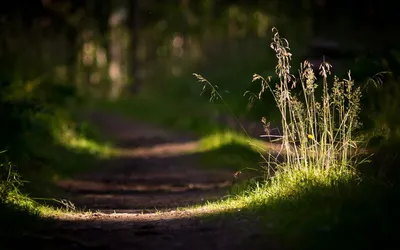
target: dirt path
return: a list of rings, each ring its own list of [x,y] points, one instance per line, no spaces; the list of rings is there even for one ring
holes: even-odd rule
[[[89,118],[121,148],[119,157],[100,163],[97,171],[81,174],[72,179],[62,181],[58,184],[69,193],[69,198],[77,207],[100,211],[92,214],[68,215],[59,218],[59,222],[52,229],[33,240],[40,249],[178,249],[273,249],[271,244],[262,233],[255,220],[246,218],[204,220],[197,216],[202,212],[177,210],[177,208],[195,204],[200,204],[206,201],[221,198],[226,195],[229,187],[234,179],[232,171],[211,171],[200,167],[198,157],[194,152],[197,146],[196,137],[189,135],[175,134],[164,129],[132,121],[116,115],[101,113],[92,113]]]

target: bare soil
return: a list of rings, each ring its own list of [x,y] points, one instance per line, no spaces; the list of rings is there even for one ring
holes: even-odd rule
[[[277,249],[260,228],[256,219],[243,216],[238,212],[236,217],[215,218],[210,220],[201,216],[206,211],[177,209],[225,197],[234,179],[234,171],[224,170],[215,171],[199,166],[199,154],[195,152],[197,145],[196,137],[189,134],[175,133],[159,127],[131,120],[117,115],[105,113],[90,113],[89,120],[98,126],[100,130],[115,141],[120,149],[118,157],[99,162],[97,171],[82,173],[70,179],[61,181],[57,184],[69,194],[66,198],[74,203],[78,209],[96,211],[91,213],[81,213],[59,216],[56,223],[37,235],[29,234],[24,241],[16,243],[11,249],[25,249],[27,244],[42,249],[112,249],[118,250],[137,249],[219,249]]]

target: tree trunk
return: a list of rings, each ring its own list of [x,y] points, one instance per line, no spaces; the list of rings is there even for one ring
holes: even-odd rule
[[[135,94],[136,93],[138,92],[141,86],[141,80],[139,76],[139,69],[138,54],[139,32],[139,23],[140,5],[139,0],[133,0],[131,1],[130,2],[130,17],[131,35],[132,33],[131,40],[131,49],[132,53],[131,64],[132,83],[131,92]]]
[[[128,82],[128,69],[127,67],[129,59],[128,51],[130,38],[128,30],[126,26],[126,22],[129,2],[124,0],[110,2],[112,3],[112,10],[111,14],[109,18],[110,34],[109,49],[110,60],[109,69],[110,86],[109,97],[111,99],[117,99],[120,95]]]

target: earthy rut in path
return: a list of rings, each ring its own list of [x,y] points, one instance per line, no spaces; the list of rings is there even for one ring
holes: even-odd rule
[[[60,216],[56,224],[37,235],[27,235],[24,242],[18,242],[12,249],[23,249],[28,244],[37,246],[41,249],[113,249],[117,250],[138,249],[194,249],[275,249],[262,233],[256,220],[239,216],[229,219],[205,220],[198,216],[202,211],[180,211],[175,208],[195,204],[200,204],[207,200],[218,199],[226,195],[229,187],[234,179],[232,171],[213,171],[199,167],[199,155],[194,153],[197,146],[196,137],[189,135],[175,134],[154,126],[131,121],[117,115],[102,113],[91,113],[89,119],[114,140],[121,149],[119,157],[100,163],[96,171],[80,174],[71,179],[62,181],[58,184],[69,193],[69,198],[77,207],[100,211],[95,213],[66,215]]]

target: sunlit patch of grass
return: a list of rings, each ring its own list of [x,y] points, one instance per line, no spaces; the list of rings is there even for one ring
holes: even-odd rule
[[[77,129],[66,123],[62,123],[53,133],[54,137],[57,141],[59,143],[67,148],[74,150],[81,151],[96,155],[100,157],[106,157],[111,155],[113,149],[111,143],[105,144],[92,140],[88,138],[83,134],[78,133]]]
[[[24,183],[15,168],[11,163],[6,161],[6,162],[0,164],[0,219],[2,222],[0,228],[0,238],[2,238],[2,245],[6,244],[14,238],[21,237],[21,234],[26,230],[33,230],[35,224],[40,221],[43,214],[49,213],[54,210],[52,208],[41,205],[33,199],[21,192],[21,188]]]
[[[362,249],[378,244],[379,240],[375,240],[383,237],[392,243],[394,239],[395,229],[400,221],[400,216],[397,212],[399,208],[399,191],[384,183],[373,179],[363,178],[355,171],[346,171],[340,172],[333,170],[327,171],[319,171],[315,168],[307,169],[292,169],[286,170],[282,168],[271,178],[261,182],[255,182],[247,188],[222,200],[190,208],[212,218],[223,216],[249,216],[253,218],[258,218],[258,222],[264,227],[265,233],[276,240],[280,240],[285,245],[294,249]]]
[[[8,211],[5,213],[0,213],[0,218],[9,217],[9,214],[18,214],[22,213],[29,217],[40,219],[41,218],[53,217],[58,215],[80,213],[81,211],[74,206],[74,204],[69,201],[64,199],[46,198],[37,198],[29,196],[21,191],[25,183],[20,176],[12,163],[8,162],[0,164],[0,210]],[[14,218],[12,219],[18,220],[18,218]]]
[[[23,156],[27,152],[29,157],[14,157],[13,160],[18,166],[18,171],[23,176],[26,183],[23,188],[23,192],[31,193],[29,195],[44,197],[58,197],[63,195],[63,191],[53,184],[59,180],[73,175],[80,172],[89,170],[94,168],[99,159],[112,157],[113,149],[112,144],[102,138],[94,126],[93,130],[90,124],[81,123],[73,119],[70,114],[62,111],[55,114],[38,113],[32,117],[35,127],[28,131],[23,136],[27,146],[18,153]],[[10,149],[10,153],[14,153],[15,150]]]
[[[209,203],[205,206],[201,207],[215,211],[223,211],[246,209],[258,207],[268,206],[281,200],[294,200],[315,187],[323,187],[332,188],[339,183],[346,183],[359,177],[356,174],[351,172],[342,172],[332,171],[328,172],[324,171],[318,171],[318,168],[304,169],[306,168],[296,169],[290,169],[286,170],[283,168],[276,172],[274,176],[262,181],[254,183],[249,189],[233,194],[228,198],[220,201]]]
[[[34,234],[54,222],[54,219],[68,215],[83,214],[80,210],[73,208],[72,204],[66,201],[51,199],[46,199],[54,205],[46,205],[38,201],[43,199],[34,199],[22,193],[17,189],[9,192],[7,199],[0,201],[0,221],[2,222],[0,226],[0,239],[2,247],[13,246],[16,240],[24,239],[27,235]]]
[[[220,132],[216,132],[209,135],[203,137],[200,142],[200,150],[213,150],[218,149],[224,146],[232,144],[240,145],[248,148],[253,151],[257,152],[258,150],[263,148],[263,142],[259,140],[250,138],[250,139],[246,136],[244,134],[232,131],[227,130]]]
[[[259,169],[253,169],[257,164],[263,160],[261,155],[264,149],[263,142],[255,139],[249,138],[244,134],[232,131],[226,130],[220,132],[216,132],[201,138],[198,151],[202,153],[202,158],[204,165],[211,168],[230,169],[237,171],[244,171],[261,170]]]

